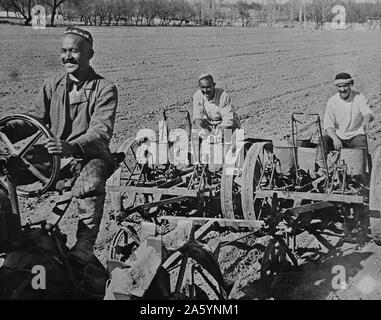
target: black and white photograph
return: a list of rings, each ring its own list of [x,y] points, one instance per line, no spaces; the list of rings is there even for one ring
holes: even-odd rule
[[[109,300],[125,300],[139,318],[218,316],[231,320],[243,313],[242,301],[254,300],[381,300],[381,0],[0,0],[0,300]]]

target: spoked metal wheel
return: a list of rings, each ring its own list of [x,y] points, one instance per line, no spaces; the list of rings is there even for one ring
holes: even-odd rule
[[[22,114],[17,114],[0,119],[0,126],[5,128],[0,134],[0,141],[7,151],[7,156],[14,156],[13,162],[14,166],[11,173],[17,181],[17,195],[24,197],[37,197],[49,190],[54,184],[59,174],[60,166],[60,158],[54,155],[50,155],[45,148],[44,145],[46,138],[54,137],[52,133],[39,121],[31,116]],[[6,189],[8,185],[2,177],[0,182]],[[18,124],[22,124],[23,131],[17,130]]]
[[[373,158],[374,160],[371,175],[370,187],[369,208],[369,215],[370,225],[372,237],[377,244],[381,246],[381,147],[378,147],[375,152]]]
[[[125,154],[125,159],[110,177],[107,182],[107,186],[113,188],[113,191],[110,193],[112,204],[115,210],[119,212],[135,203],[136,199],[136,193],[123,192],[123,186],[136,186],[144,182],[144,169],[145,165],[142,159],[141,149],[139,149],[142,143],[134,138],[129,138],[119,147],[118,152]]]
[[[139,238],[137,233],[133,227],[129,226],[122,226],[117,232],[114,236],[111,243],[110,247],[109,256],[110,259],[125,262],[139,245]]]
[[[173,260],[171,255],[168,260],[164,262],[163,267],[169,274],[170,278],[170,294],[169,299],[173,299],[216,300],[223,300],[227,299],[227,288],[218,263],[210,251],[205,250],[202,245],[196,242],[190,242],[183,247],[173,255],[179,255],[179,259]]]
[[[261,268],[260,272],[261,278],[272,286],[281,278],[283,272],[292,266],[292,265],[297,266],[297,260],[287,247],[285,241],[280,237],[272,237],[264,252],[263,257],[261,264]]]
[[[260,219],[263,199],[258,199],[254,196],[256,190],[266,178],[264,172],[268,164],[269,164],[273,161],[272,144],[267,142],[262,142],[258,143],[254,143],[249,150],[248,150],[243,168],[243,185],[241,194],[242,200],[242,209],[245,220],[256,220]]]
[[[242,218],[241,192],[241,189],[244,177],[242,171],[244,167],[244,163],[246,158],[246,153],[252,144],[249,142],[245,142],[239,147],[234,149],[230,148],[225,156],[221,179],[221,192],[220,196],[222,216],[228,219],[234,219],[237,217]]]

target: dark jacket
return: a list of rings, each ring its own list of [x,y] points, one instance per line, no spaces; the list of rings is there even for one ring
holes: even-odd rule
[[[74,118],[71,122],[69,115],[68,90],[68,74],[62,74],[56,75],[46,80],[42,88],[38,94],[28,114],[37,118],[47,125],[50,129],[54,136],[65,140],[70,143],[79,145],[86,159],[100,158],[106,160],[111,160],[109,145],[113,132],[118,99],[117,87],[110,81],[105,79],[97,74],[91,69],[88,76],[80,90],[80,94],[76,100],[71,102],[72,105],[77,103],[76,113]],[[67,132],[68,121],[70,130]]]

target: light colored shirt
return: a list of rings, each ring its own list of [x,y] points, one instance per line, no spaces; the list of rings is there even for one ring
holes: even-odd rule
[[[233,106],[231,99],[228,95],[223,89],[219,88],[215,88],[215,94],[214,98],[210,101],[203,95],[200,89],[196,91],[193,97],[193,120],[200,119],[208,121],[221,121],[220,125],[225,127],[234,126],[239,127],[239,122],[238,117]]]
[[[364,134],[363,123],[365,115],[370,114],[373,116],[370,106],[366,98],[360,93],[352,91],[350,97],[346,100],[342,100],[338,92],[328,100],[326,110],[324,116],[324,129],[333,128],[338,137],[343,140],[348,140],[359,134]]]

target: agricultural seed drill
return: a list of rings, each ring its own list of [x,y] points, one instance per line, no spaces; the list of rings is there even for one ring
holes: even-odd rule
[[[110,189],[118,192],[114,201],[119,205],[120,229],[114,237],[110,252],[110,258],[127,262],[133,247],[139,245],[139,233],[133,225],[137,223],[128,218],[137,212],[146,219],[156,222],[188,219],[197,224],[216,224],[220,227],[246,227],[258,234],[267,234],[270,238],[261,261],[261,275],[263,279],[272,279],[291,265],[297,266],[301,256],[297,251],[297,236],[306,232],[314,236],[329,252],[336,248],[325,236],[339,237],[343,241],[361,241],[367,237],[367,221],[370,222],[371,234],[375,241],[381,240],[379,186],[379,166],[380,149],[375,151],[373,170],[365,149],[342,149],[339,153],[327,155],[322,151],[324,165],[318,173],[316,162],[317,151],[324,145],[319,115],[306,115],[317,117],[315,122],[318,140],[316,145],[308,144],[299,139],[294,127],[299,114],[292,114],[292,145],[275,146],[270,141],[246,140],[241,151],[243,162],[225,161],[236,152],[231,149],[227,152],[224,165],[220,171],[209,172],[207,164],[203,167],[191,166],[172,179],[159,179],[154,175],[151,181],[143,180],[144,165],[139,165],[136,160],[132,170],[128,169],[128,179],[123,179],[122,169],[114,175],[119,189]],[[221,207],[220,216],[218,209],[208,211],[207,203],[218,198]],[[122,204],[127,200],[135,202],[139,194],[143,195],[142,205],[133,204],[126,208]],[[131,140],[122,147],[129,152],[137,140]],[[213,175],[214,179],[207,179],[208,174]],[[191,181],[199,181],[194,186]]]

